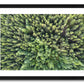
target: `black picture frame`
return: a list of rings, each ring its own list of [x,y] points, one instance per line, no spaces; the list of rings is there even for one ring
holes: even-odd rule
[[[0,8],[84,8],[84,4],[0,4]]]
[[[84,76],[0,76],[0,80],[84,80]]]
[[[0,80],[84,80],[84,76],[0,76]],[[79,5],[81,4],[0,4],[0,8],[84,8],[84,4]]]

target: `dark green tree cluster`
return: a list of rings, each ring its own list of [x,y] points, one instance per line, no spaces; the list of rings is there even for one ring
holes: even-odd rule
[[[2,15],[1,16],[1,66],[2,70],[84,70],[84,15],[82,14],[4,14]]]

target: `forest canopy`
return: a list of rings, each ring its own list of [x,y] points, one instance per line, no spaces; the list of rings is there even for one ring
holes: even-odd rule
[[[2,14],[1,17],[1,69],[4,70],[84,70],[84,14]]]

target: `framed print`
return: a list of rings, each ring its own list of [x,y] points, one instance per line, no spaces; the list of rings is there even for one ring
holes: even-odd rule
[[[73,79],[78,80],[78,79],[83,80],[84,76],[84,5],[58,5],[54,4],[56,5],[0,5],[0,79],[4,79],[11,80],[9,79],[16,80],[33,80],[47,80],[71,80],[69,79],[75,80]]]

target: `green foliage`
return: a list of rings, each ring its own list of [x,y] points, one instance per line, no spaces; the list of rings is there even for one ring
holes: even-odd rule
[[[84,70],[84,15],[82,14],[15,14],[11,15],[13,14],[6,15],[8,14],[3,14],[1,17],[1,27],[2,25],[1,34],[1,43],[2,41],[1,48],[1,52],[2,58],[1,62],[2,66],[1,65],[2,70]]]

